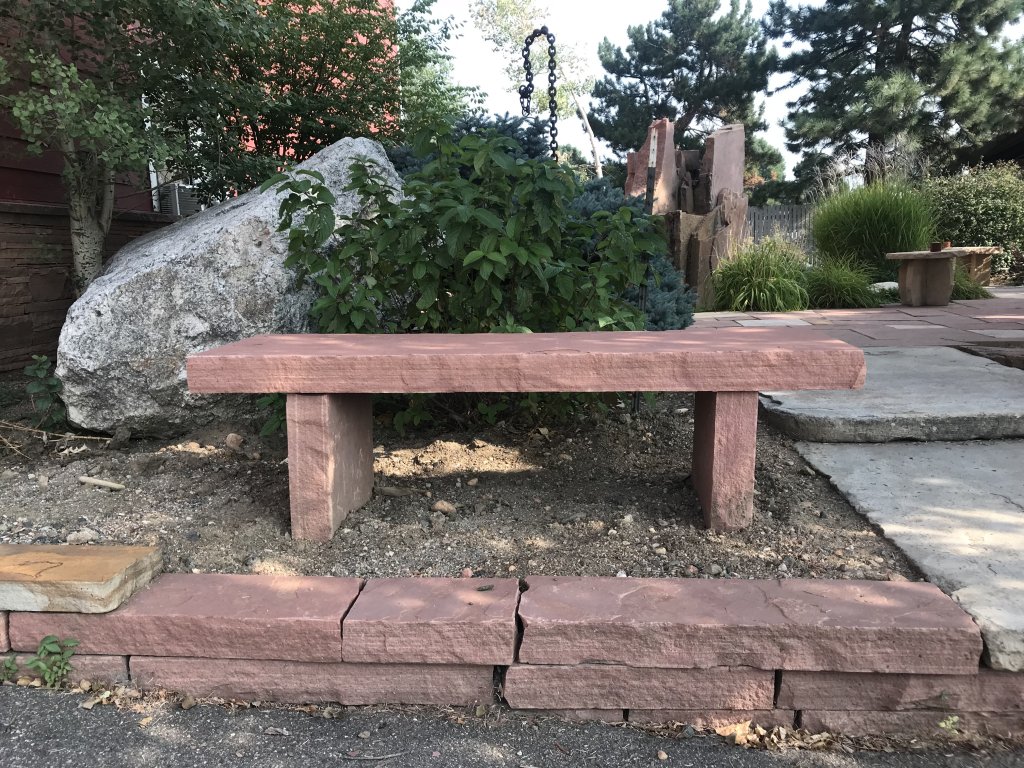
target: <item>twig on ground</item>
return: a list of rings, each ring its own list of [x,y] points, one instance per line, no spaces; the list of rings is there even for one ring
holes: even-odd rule
[[[357,756],[341,755],[342,759],[353,761],[382,761],[405,755],[408,752],[399,752],[391,754],[378,756]]]
[[[2,435],[0,435],[0,444],[1,444],[13,452],[27,459],[28,458],[19,448],[19,446],[12,442],[8,439]]]
[[[115,491],[125,490],[125,485],[114,482],[91,477],[87,475],[83,475],[78,477],[79,482],[84,484],[91,485]]]
[[[0,420],[0,428],[29,433],[42,436],[45,442],[55,442],[71,440],[81,440],[90,441],[109,442],[112,438],[107,437],[79,435],[71,432],[57,433],[26,426],[3,420]]]

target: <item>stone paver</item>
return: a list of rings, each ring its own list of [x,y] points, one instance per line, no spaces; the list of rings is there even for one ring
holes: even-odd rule
[[[838,489],[920,567],[928,579],[950,594],[978,622],[985,639],[988,662],[997,669],[1024,671],[1024,532],[1024,440],[953,443],[826,444],[797,443],[798,450],[819,471],[829,476]]]
[[[513,663],[517,636],[516,613],[519,597],[519,582],[512,579],[391,578],[368,581],[344,622],[343,655],[346,661],[355,662],[507,665]]]
[[[80,653],[156,656],[190,656],[203,658],[288,659],[308,661],[340,661],[342,657],[341,619],[355,600],[362,581],[358,579],[311,576],[278,576],[207,574],[165,574],[119,609],[106,615],[34,613],[13,613],[10,618],[11,646],[17,651],[34,651],[40,638],[49,634],[77,639]]]
[[[0,548],[0,609],[12,611],[59,611],[89,613],[104,613],[115,609],[138,589],[146,585],[163,566],[159,548],[110,546],[82,547],[2,544]]]
[[[320,663],[232,659],[161,658],[132,656],[129,661],[132,678],[142,689],[164,689],[201,697],[211,697],[247,701],[269,701],[295,704],[325,702],[349,705],[396,704],[451,706],[493,702],[493,668],[488,666]]]
[[[600,708],[697,710],[701,709],[758,710],[771,709],[774,689],[774,675],[772,671],[746,668],[662,669],[601,664],[582,664],[571,666],[514,665],[507,670],[503,690],[504,696],[511,707],[529,709],[596,709]]]
[[[765,416],[773,423],[797,438],[823,442],[885,442],[893,440],[960,440],[1017,437],[1024,437],[1024,371],[1007,367],[988,359],[946,347],[927,347],[915,349],[872,349],[864,351],[868,372],[865,386],[858,390],[819,392],[770,392],[763,395],[761,401]]]
[[[596,578],[530,576],[519,608],[524,630],[518,658],[522,664],[567,664],[591,662],[665,668],[696,668],[745,665],[762,669],[861,671],[976,674],[981,651],[981,637],[971,618],[932,584],[788,579],[779,581]]]
[[[989,289],[996,297],[991,299],[952,302],[946,307],[915,307],[892,305],[871,309],[815,310],[787,313],[754,313],[720,312],[696,313],[695,328],[726,328],[756,325],[782,325],[797,324],[810,326],[814,332],[866,348],[882,346],[916,347],[921,346],[952,346],[965,343],[989,341],[993,338],[1024,339],[1024,287],[994,287]],[[872,331],[871,326],[879,323],[888,323]],[[782,322],[761,323],[765,320],[778,320]],[[998,330],[1000,335],[992,336]]]

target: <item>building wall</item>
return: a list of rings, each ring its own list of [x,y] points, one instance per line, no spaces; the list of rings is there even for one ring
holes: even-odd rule
[[[0,371],[14,370],[30,362],[33,354],[55,355],[59,334],[68,308],[74,300],[71,279],[72,259],[68,216],[65,206],[0,201]],[[107,254],[111,254],[131,240],[174,221],[173,217],[137,211],[120,211],[115,214],[106,244]]]

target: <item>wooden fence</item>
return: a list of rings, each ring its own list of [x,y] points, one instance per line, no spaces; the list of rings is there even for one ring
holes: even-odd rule
[[[757,242],[767,237],[778,236],[798,244],[810,255],[813,250],[811,236],[811,215],[813,207],[809,205],[778,205],[780,206],[749,207],[747,214],[747,236]]]

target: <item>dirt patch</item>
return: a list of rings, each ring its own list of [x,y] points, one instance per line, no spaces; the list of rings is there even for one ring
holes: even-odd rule
[[[286,453],[283,439],[262,440],[247,432],[239,447],[226,429],[193,434],[175,441],[131,441],[120,450],[81,440],[45,444],[32,434],[0,430],[22,453],[0,447],[0,542],[61,543],[67,540],[162,545],[168,571],[283,573],[372,576],[459,575],[467,568],[481,576],[556,574],[746,578],[793,577],[893,579],[920,578],[913,565],[798,456],[788,439],[763,424],[759,436],[754,525],[736,534],[705,531],[689,479],[693,399],[687,395],[661,395],[635,419],[622,409],[578,423],[521,431],[506,427],[475,431],[434,431],[403,437],[381,432],[375,452],[376,492],[371,502],[351,515],[331,543],[296,541],[289,536]],[[25,404],[10,394],[16,380],[9,376],[0,418],[13,421],[26,416]],[[82,475],[120,483],[125,490],[113,491],[81,483]]]

